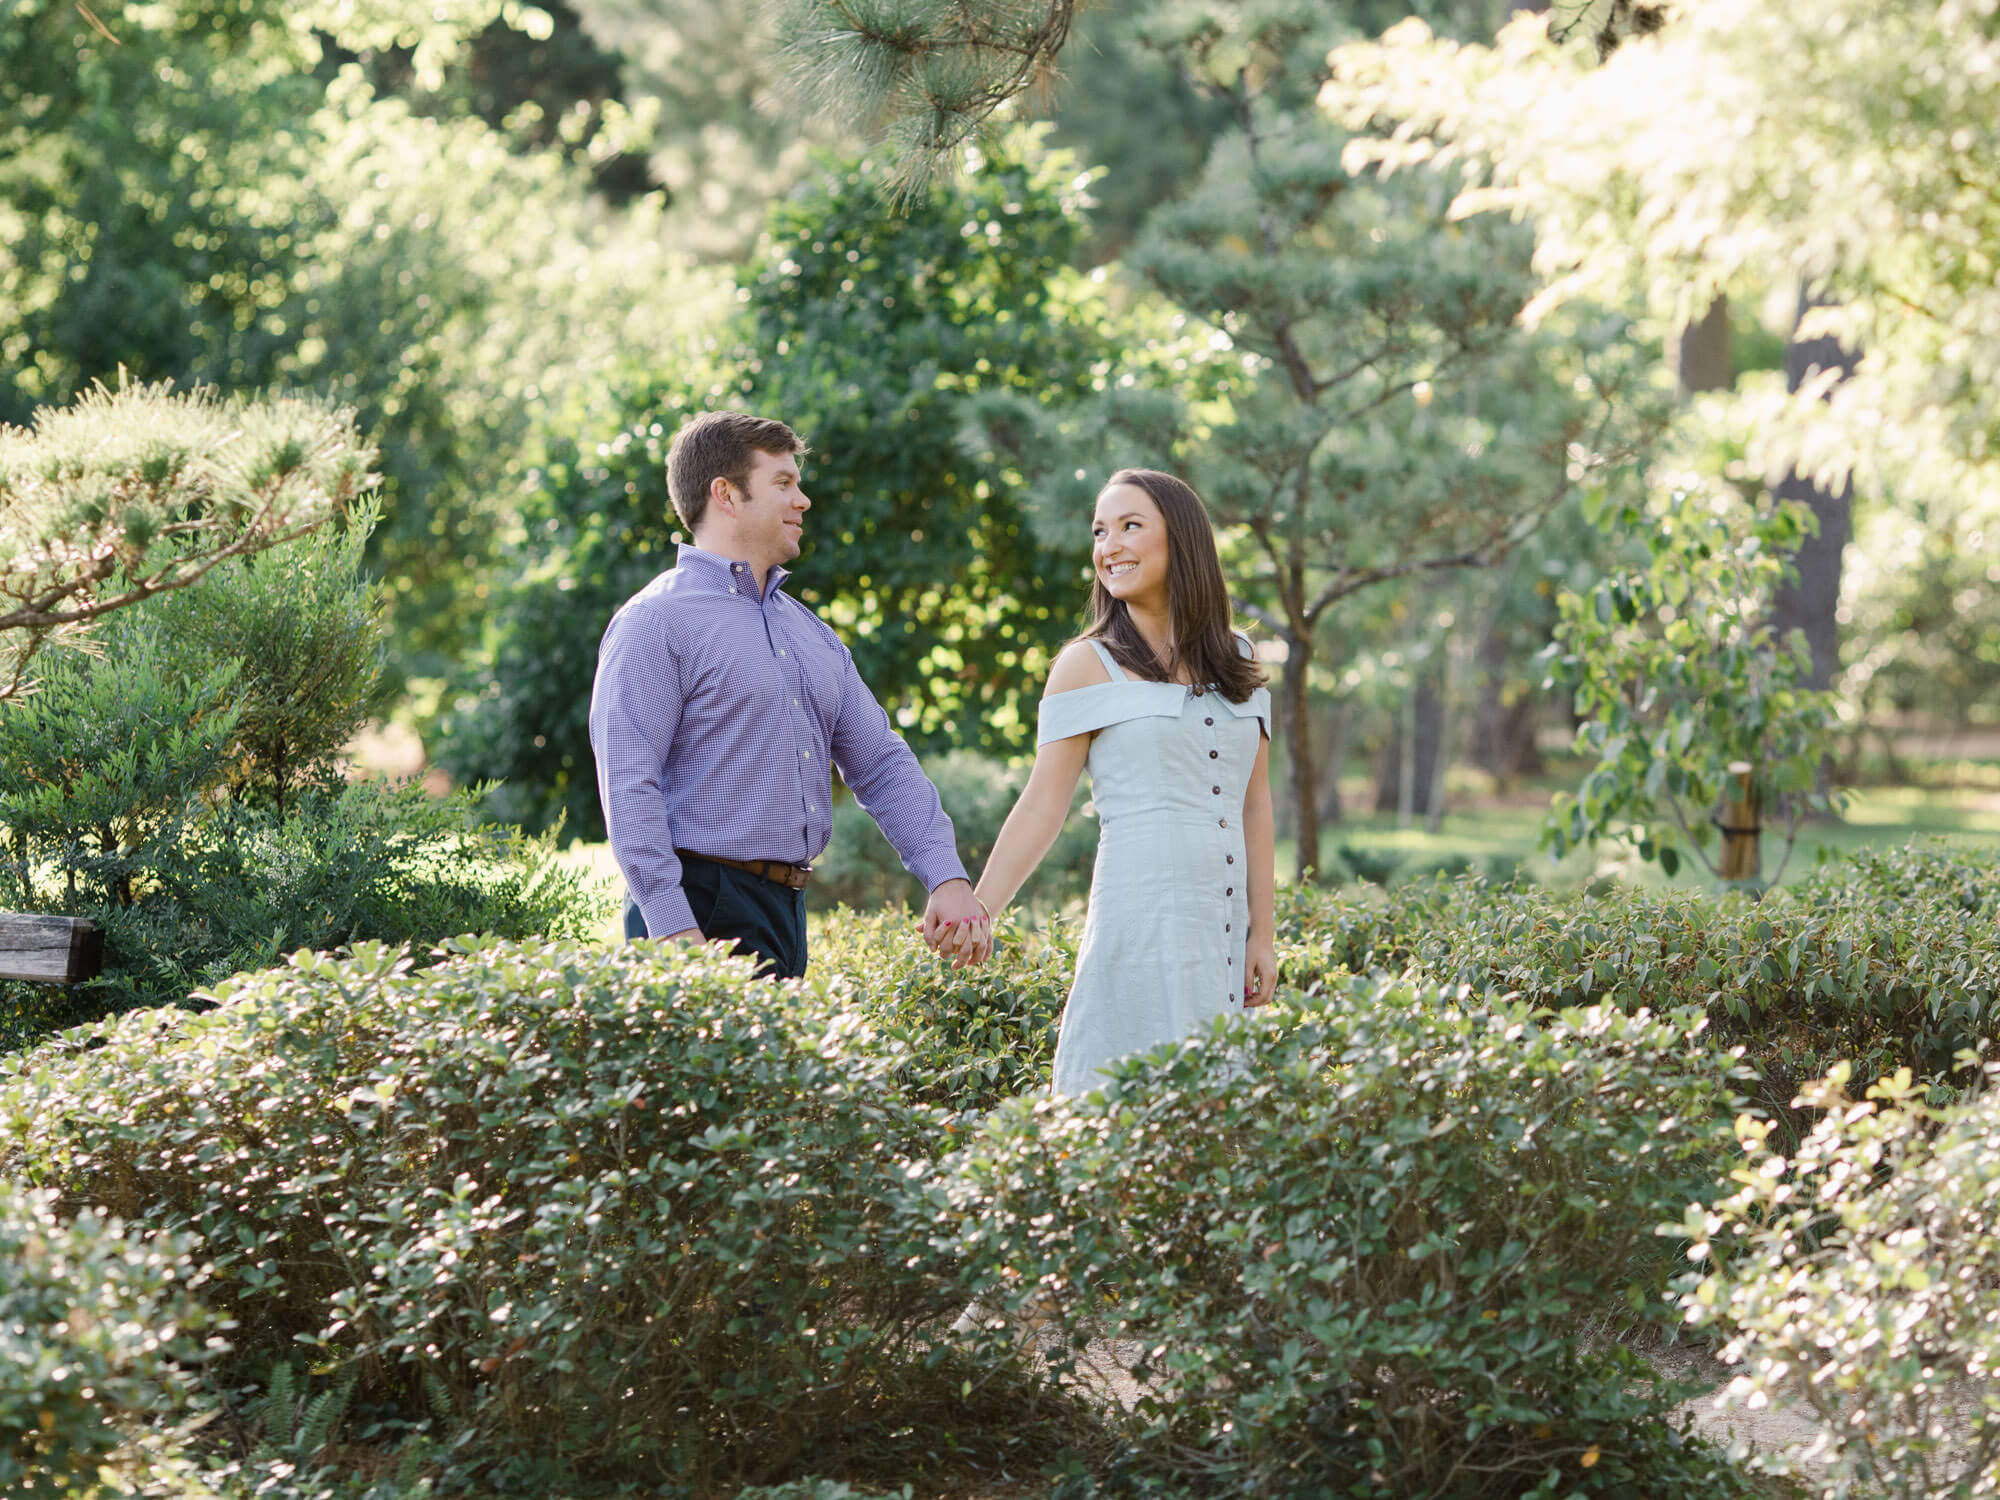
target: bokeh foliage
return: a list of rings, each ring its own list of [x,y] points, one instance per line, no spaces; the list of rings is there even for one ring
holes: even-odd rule
[[[616,216],[590,194],[588,172],[555,150],[519,152],[476,117],[429,118],[377,93],[358,64],[339,65],[339,55],[396,49],[419,83],[438,84],[471,35],[521,7],[501,0],[213,5],[192,0],[123,8],[95,25],[69,0],[23,0],[0,19],[0,422],[22,420],[126,369],[133,377],[238,390],[307,386],[348,404],[380,450],[386,514],[371,559],[389,577],[399,656],[430,667],[471,633],[463,610],[498,529],[493,513],[529,412],[550,392],[586,378],[622,343],[668,348],[703,318],[708,287],[660,244],[647,206]]]

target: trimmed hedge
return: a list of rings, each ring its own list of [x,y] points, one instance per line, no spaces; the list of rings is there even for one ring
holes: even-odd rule
[[[1003,930],[992,962],[956,970],[923,948],[911,917],[901,912],[858,914],[842,910],[818,926],[812,938],[812,966],[838,1004],[866,1017],[881,1047],[892,1055],[894,1084],[915,1100],[956,1112],[981,1112],[1017,1095],[1047,1090],[1060,1020],[1074,970],[1078,931],[1057,920],[1030,932],[1013,923]]]
[[[1844,1066],[1806,1091],[1822,1118],[1802,1146],[1788,1157],[1771,1149],[1768,1126],[1746,1117],[1737,1126],[1745,1157],[1734,1194],[1662,1230],[1688,1236],[1699,1272],[1687,1279],[1688,1321],[1723,1336],[1722,1359],[1741,1371],[1726,1389],[1729,1401],[1791,1399],[1815,1412],[1827,1436],[1810,1474],[1818,1494],[1945,1500],[2000,1495],[2000,1144],[2000,1068],[1988,1067],[1988,1086],[1965,1102],[1939,1109],[1925,1104],[1906,1071],[1867,1088],[1859,1101],[1847,1093],[1851,1075]],[[1775,1455],[1765,1465],[1785,1473],[1794,1455]]]
[[[57,1216],[55,1195],[0,1179],[0,1479],[7,1495],[47,1495],[64,1486],[58,1477],[94,1472],[145,1427],[181,1406],[188,1394],[182,1367],[202,1359],[205,1316],[190,1292],[203,1280],[182,1236],[133,1234],[117,1221],[87,1210],[69,1221]]]
[[[1097,1338],[1131,1340],[1143,1352],[1123,1474],[1126,1490],[1178,1495],[1473,1497],[1642,1494],[1706,1500],[1744,1492],[1719,1455],[1670,1431],[1665,1413],[1686,1391],[1662,1388],[1629,1348],[1580,1338],[1583,1320],[1616,1306],[1629,1317],[1666,1317],[1664,1258],[1649,1249],[1652,1224],[1702,1192],[1729,1098],[1714,1056],[1689,1025],[1602,1006],[1554,1017],[1449,990],[1360,982],[1278,1019],[1224,1018],[1214,1035],[1118,1064],[1104,1091],[1081,1099],[1019,1099],[993,1112],[947,1168],[944,1193],[971,1281],[1002,1342],[1024,1325],[1058,1337],[1062,1370]]]
[[[238,1323],[222,1380],[255,1379],[303,1343],[320,1369],[355,1374],[358,1398],[440,1424],[436,1435],[463,1473],[498,1487],[601,1480],[710,1487],[893,1460],[914,1469],[958,1446],[1002,1455],[1065,1430],[1063,1414],[1012,1361],[978,1363],[918,1335],[956,1313],[964,1298],[905,1212],[910,1157],[930,1154],[944,1132],[940,1113],[904,1097],[862,1023],[824,989],[751,982],[747,961],[655,944],[608,949],[488,942],[421,972],[380,946],[341,960],[300,954],[285,968],[234,980],[208,1014],[148,1011],[76,1033],[0,1066],[0,1126],[19,1171],[83,1204],[195,1234],[214,1267],[209,1300]]]
[[[1770,891],[1760,903],[1744,896],[1617,889],[1585,901],[1519,885],[1494,888],[1476,879],[1408,885],[1389,892],[1292,888],[1281,894],[1280,963],[1285,981],[1310,990],[1355,972],[1406,970],[1483,995],[1517,994],[1537,1006],[1560,1008],[1603,1002],[1628,1010],[1702,1007],[1718,1043],[1743,1046],[1765,1108],[1785,1113],[1802,1085],[1843,1060],[1871,1079],[1906,1066],[1942,1100],[1964,1081],[1955,1056],[1993,1039],[2000,994],[2000,857],[1916,845],[1832,863],[1795,888]]]

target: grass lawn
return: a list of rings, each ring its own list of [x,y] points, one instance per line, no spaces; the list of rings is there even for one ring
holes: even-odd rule
[[[1537,849],[1549,797],[1568,784],[1552,780],[1521,788],[1507,798],[1461,796],[1433,835],[1421,825],[1399,829],[1394,815],[1372,813],[1321,826],[1322,860],[1339,869],[1334,853],[1343,843],[1365,852],[1400,857],[1402,871],[1414,871],[1454,856],[1466,856],[1479,868],[1487,859],[1516,860],[1537,880],[1560,887],[1607,876],[1649,886],[1705,887],[1711,879],[1698,862],[1687,862],[1671,881],[1654,865],[1639,861],[1629,848],[1615,842],[1573,852],[1559,864]],[[1979,785],[1869,787],[1852,791],[1842,820],[1804,824],[1782,877],[1787,884],[1810,872],[1822,849],[1838,855],[1866,847],[1895,847],[1913,839],[1937,836],[1957,845],[2000,846],[2000,793]],[[1782,830],[1774,827],[1764,836],[1765,877],[1775,874],[1783,850]],[[1296,855],[1291,841],[1281,839],[1277,854],[1281,881],[1290,873]],[[1372,790],[1366,781],[1356,781],[1348,805],[1365,806]]]

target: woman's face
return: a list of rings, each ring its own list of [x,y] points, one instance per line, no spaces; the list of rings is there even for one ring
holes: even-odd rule
[[[1168,541],[1164,519],[1155,501],[1145,490],[1134,484],[1118,484],[1103,490],[1096,503],[1092,526],[1094,570],[1100,583],[1112,596],[1130,605],[1164,609],[1167,601]]]

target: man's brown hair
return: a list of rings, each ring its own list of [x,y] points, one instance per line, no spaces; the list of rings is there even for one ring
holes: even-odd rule
[[[676,512],[692,534],[706,513],[713,479],[720,477],[744,489],[756,452],[780,456],[808,452],[806,445],[791,428],[782,422],[735,411],[716,411],[699,414],[680,428],[671,443],[666,462],[669,491]]]

